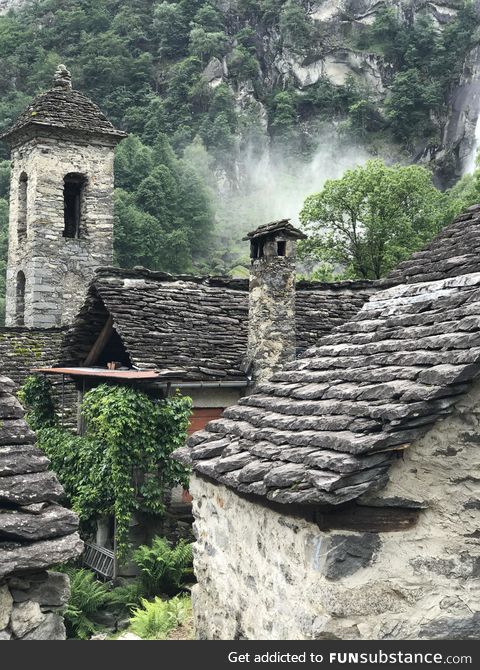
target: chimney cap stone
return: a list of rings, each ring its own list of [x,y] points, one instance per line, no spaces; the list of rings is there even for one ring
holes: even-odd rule
[[[261,238],[267,238],[281,235],[291,239],[305,239],[308,237],[303,232],[296,228],[291,224],[289,219],[281,219],[283,220],[274,221],[259,227],[246,235],[243,239],[245,241]]]

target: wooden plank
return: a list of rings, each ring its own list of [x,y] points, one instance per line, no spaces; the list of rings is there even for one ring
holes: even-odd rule
[[[89,366],[95,364],[98,360],[106,345],[112,333],[113,329],[113,317],[109,315],[108,319],[96,341],[84,362],[84,365]]]
[[[355,504],[339,510],[322,513],[317,512],[315,520],[321,530],[347,530],[365,532],[397,532],[413,527],[417,522],[422,510],[396,507],[375,507],[359,506]]]

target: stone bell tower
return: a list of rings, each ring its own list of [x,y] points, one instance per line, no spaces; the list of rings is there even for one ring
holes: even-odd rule
[[[111,264],[113,253],[113,219],[114,147],[126,134],[115,129],[94,103],[81,93],[72,89],[71,75],[63,64],[55,72],[54,88],[36,98],[3,137],[10,144],[12,165],[10,191],[9,246],[7,273],[6,325],[48,328],[70,323],[83,298],[87,284],[98,266]]]
[[[307,238],[302,232],[292,226],[288,220],[281,220],[260,227],[247,235],[245,239],[250,241],[251,270],[250,274],[249,309],[247,364],[254,384],[265,382],[285,363],[294,359],[296,351],[295,304],[296,282],[296,252],[297,240]]]

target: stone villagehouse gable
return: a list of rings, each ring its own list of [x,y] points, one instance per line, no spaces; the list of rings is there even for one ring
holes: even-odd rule
[[[424,249],[399,266],[360,311],[223,413],[194,436],[174,456],[194,470],[191,482],[196,530],[195,566],[198,582],[193,593],[197,635],[210,639],[332,639],[435,638],[476,639],[480,636],[480,591],[478,582],[480,505],[478,436],[480,421],[478,408],[480,360],[480,206],[471,207]]]
[[[376,292],[356,315],[319,340],[318,345],[309,349],[249,395],[225,411],[222,418],[209,424],[205,432],[195,434],[178,456],[197,472],[211,477],[244,493],[252,493],[278,502],[289,503],[338,505],[386,484],[390,465],[400,452],[427,433],[434,422],[449,411],[480,371],[480,262],[476,253],[475,240],[480,238],[480,207],[458,219],[428,248],[400,266],[391,276],[399,284]]]

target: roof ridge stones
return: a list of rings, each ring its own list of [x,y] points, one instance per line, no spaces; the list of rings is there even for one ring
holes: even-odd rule
[[[223,286],[234,289],[248,291],[249,279],[218,275],[173,274],[160,271],[151,270],[142,266],[136,266],[132,268],[120,268],[112,266],[103,266],[95,269],[95,276],[90,284],[96,284],[97,278],[131,278],[155,280],[162,282],[175,282],[182,281],[213,286]],[[299,280],[296,284],[297,290],[303,291],[314,290],[339,290],[350,289],[354,290],[363,289],[378,289],[394,285],[394,281],[380,280],[359,279],[355,280],[322,281],[312,280]]]
[[[404,449],[423,436],[439,416],[446,415],[480,372],[480,271],[425,282],[393,285],[373,294],[357,314],[322,338],[318,345],[307,350],[302,357],[288,364],[268,382],[224,412],[221,418],[208,424],[205,430],[193,435],[185,447],[176,452],[176,457],[199,473],[246,494],[255,494],[276,502],[309,505],[337,505],[383,487],[388,480],[388,469],[395,452]]]
[[[36,572],[79,556],[83,550],[83,543],[78,536],[78,518],[76,514],[60,505],[63,494],[63,490],[55,474],[48,470],[49,460],[35,444],[35,436],[25,422],[23,409],[14,395],[14,383],[9,379],[0,375],[0,580],[6,576],[32,571]]]

